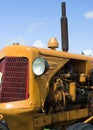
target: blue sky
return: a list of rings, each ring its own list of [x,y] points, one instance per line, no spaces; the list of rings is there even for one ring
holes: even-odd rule
[[[26,45],[31,46],[39,44],[39,46],[43,47],[43,45],[46,49],[48,41],[50,37],[56,37],[59,43],[59,50],[61,50],[61,39],[60,28],[61,8],[61,2],[63,2],[63,0],[14,0],[0,0],[0,50],[4,47],[8,45],[10,45],[15,42],[19,42],[22,44]],[[93,0],[64,0],[65,3],[66,1],[67,15],[68,19],[69,45],[69,51],[75,53],[80,53],[84,50],[93,50],[93,45],[92,47],[93,39]]]

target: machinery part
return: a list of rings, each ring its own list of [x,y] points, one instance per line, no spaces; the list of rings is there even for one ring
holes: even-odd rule
[[[93,116],[89,117],[86,121],[85,119],[84,123],[87,123],[91,121],[92,119],[93,121]]]
[[[28,98],[28,58],[24,57],[23,57],[8,56],[4,57],[4,58],[0,60],[0,84],[1,82],[0,87],[0,103],[10,102],[13,101],[17,101],[24,100]]]
[[[7,124],[4,120],[1,120],[0,123],[0,130],[10,130]]]
[[[91,69],[90,71],[91,79],[90,77],[91,82],[91,86],[93,86],[93,69]]]
[[[66,11],[65,2],[63,2],[62,5],[62,12],[61,25],[61,32],[62,46],[62,50],[64,51],[68,51],[68,47],[69,49],[68,44],[68,24],[66,15]]]
[[[90,115],[93,115],[93,96],[89,98],[89,109]]]
[[[63,127],[60,127],[56,128],[44,128],[44,130],[64,130],[64,128]]]
[[[73,83],[70,83],[69,93],[71,94],[72,100],[74,103],[76,100],[76,83],[72,82]]]
[[[56,50],[54,49],[58,48],[58,42],[56,38],[50,38],[48,42],[48,48],[53,49],[51,50]]]
[[[48,70],[49,66],[48,62],[44,59],[40,57],[36,57],[38,58],[34,59],[32,66],[33,72],[36,76],[40,76],[46,72]]]
[[[75,124],[70,126],[65,130],[93,130],[93,126],[91,124],[85,123],[77,123]]]
[[[80,80],[79,78],[80,82],[81,83],[85,83],[86,81],[86,74],[82,73],[80,75]]]

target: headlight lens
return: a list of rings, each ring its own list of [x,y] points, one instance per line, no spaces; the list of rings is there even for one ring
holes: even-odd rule
[[[49,66],[48,62],[44,59],[40,57],[38,57],[33,61],[32,68],[35,75],[39,76],[43,74],[48,70]]]
[[[39,76],[43,74],[48,70],[49,66],[48,62],[44,59],[40,57],[37,57],[33,62],[32,64],[32,68],[35,75]]]

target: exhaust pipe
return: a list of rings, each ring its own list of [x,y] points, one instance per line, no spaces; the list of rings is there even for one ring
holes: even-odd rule
[[[62,2],[62,11],[61,24],[61,36],[62,46],[62,50],[68,52],[69,47],[68,42],[68,23],[66,15],[66,6],[65,2]]]

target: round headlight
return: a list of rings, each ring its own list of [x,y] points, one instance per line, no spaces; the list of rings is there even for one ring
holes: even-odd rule
[[[44,59],[40,57],[38,57],[33,61],[32,66],[32,68],[35,75],[39,76],[43,74],[47,71],[49,67],[48,62]]]

